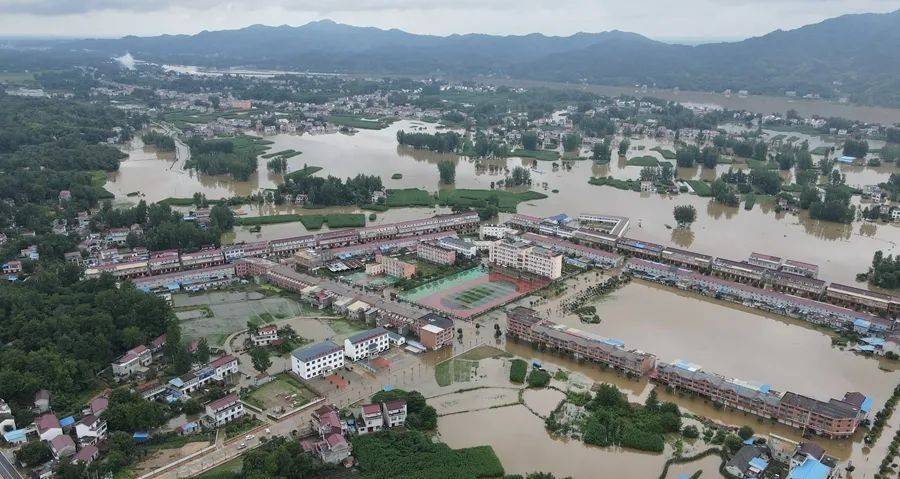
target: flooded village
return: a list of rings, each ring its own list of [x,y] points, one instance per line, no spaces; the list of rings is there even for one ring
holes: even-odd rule
[[[115,145],[125,155],[116,169],[105,173],[108,206],[86,211],[76,224],[59,225],[85,234],[77,252],[65,256],[89,280],[109,280],[161,298],[171,307],[189,354],[206,351],[181,374],[169,374],[166,336],[149,337],[110,365],[111,387],[95,395],[109,401],[109,389],[125,388],[174,412],[148,433],[150,446],[121,478],[208,477],[241,469],[242,457],[282,437],[299,440],[298,453],[336,469],[365,467],[369,433],[410,429],[461,454],[489,445],[491,460],[504,474],[552,473],[558,477],[675,478],[689,477],[894,478],[900,414],[891,414],[900,392],[900,295],[874,278],[873,255],[896,255],[900,233],[897,172],[889,124],[849,120],[831,128],[827,114],[757,113],[708,104],[685,105],[630,96],[553,98],[536,112],[518,103],[529,88],[418,82],[401,87],[376,82],[369,94],[342,94],[324,103],[260,101],[222,94],[215,107],[203,94],[161,88],[144,128]],[[148,223],[109,227],[110,210],[130,211],[149,206],[220,237],[197,248],[152,248]],[[252,168],[242,176],[209,160],[233,154],[232,149],[250,148]],[[80,462],[99,460],[101,439],[76,432]],[[61,422],[46,410],[11,441],[48,429]],[[274,71],[233,76],[286,87],[291,76]],[[172,67],[159,78],[232,76]],[[810,193],[822,207],[851,211],[836,221],[803,200]],[[104,83],[103,93],[115,98],[135,87],[119,81]],[[673,217],[675,207],[690,206],[696,216],[685,222]],[[3,273],[24,278],[21,262],[7,262]],[[716,156],[706,163],[683,156],[691,149]],[[362,174],[379,179],[376,187],[354,186]],[[491,105],[491,116],[477,118],[472,105]],[[856,156],[848,142],[866,142],[866,151]],[[836,190],[848,195],[837,207],[829,196]],[[183,405],[202,397],[202,407],[193,412]],[[227,216],[231,227],[218,230],[219,215]],[[762,180],[732,180],[740,172]]]

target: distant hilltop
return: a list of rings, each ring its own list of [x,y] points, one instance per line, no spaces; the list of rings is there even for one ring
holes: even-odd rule
[[[744,90],[754,93],[808,95],[834,99],[845,98],[860,103],[900,107],[900,10],[891,13],[845,15],[788,31],[778,30],[765,35],[735,42],[722,42],[689,46],[656,41],[640,35],[616,30],[597,33],[579,33],[563,37],[538,34],[507,36],[476,34],[441,36],[411,34],[405,31],[352,26],[323,20],[296,27],[254,25],[236,30],[206,31],[193,35],[170,35],[70,41],[57,44],[57,48],[88,50],[117,57],[129,53],[141,60],[212,67],[249,67],[323,72],[462,76],[489,75],[507,78],[616,85],[639,85],[709,91]]]

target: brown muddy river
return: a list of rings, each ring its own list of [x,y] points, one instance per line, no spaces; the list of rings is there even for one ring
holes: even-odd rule
[[[380,175],[387,188],[419,187],[435,192],[440,187],[436,162],[448,158],[458,162],[456,187],[489,188],[492,181],[502,179],[508,170],[520,165],[538,168],[532,173],[533,189],[547,194],[550,198],[519,204],[519,212],[544,216],[560,213],[601,212],[632,217],[630,236],[657,243],[670,244],[732,259],[746,258],[754,250],[821,265],[821,277],[827,280],[854,283],[855,275],[867,267],[876,249],[895,254],[900,237],[900,228],[891,224],[857,223],[846,225],[810,220],[805,214],[795,215],[774,212],[771,204],[761,201],[750,211],[724,206],[693,195],[666,196],[653,193],[638,193],[587,184],[588,177],[612,175],[617,178],[637,178],[641,168],[626,165],[626,158],[614,158],[609,165],[597,165],[590,161],[567,162],[567,167],[553,168],[551,163],[515,158],[477,161],[397,146],[396,131],[434,131],[436,125],[410,121],[400,121],[381,131],[362,130],[354,134],[294,135],[282,134],[271,136],[273,152],[291,148],[304,152],[288,161],[290,170],[299,169],[305,164],[323,167],[320,173],[346,177],[361,172]],[[107,188],[122,200],[136,201],[137,197],[126,197],[127,193],[140,192],[147,201],[156,201],[168,197],[189,197],[199,190],[212,199],[249,194],[262,188],[272,188],[281,181],[281,176],[266,172],[265,159],[260,159],[260,169],[250,181],[236,182],[225,176],[209,176],[182,169],[186,148],[180,147],[177,161],[173,154],[159,155],[136,139],[130,144],[129,159],[122,162],[120,171],[110,174]],[[237,229],[233,241],[249,241],[301,234],[304,230],[298,223],[265,226],[259,234]],[[889,176],[891,166],[877,168],[845,167],[849,183],[884,181]],[[447,211],[427,208],[400,208],[377,214],[378,222],[399,221]],[[695,205],[699,217],[689,230],[671,229],[673,207],[682,204]],[[673,147],[647,138],[633,139],[628,157],[650,155],[662,159],[658,153],[649,151],[653,146]],[[292,207],[239,207],[239,214],[255,215],[291,212]],[[713,178],[713,171],[698,167],[679,170],[679,178]],[[352,206],[327,211],[357,212]],[[403,174],[402,180],[389,179],[394,172]],[[729,165],[718,165],[717,172],[727,169]]]

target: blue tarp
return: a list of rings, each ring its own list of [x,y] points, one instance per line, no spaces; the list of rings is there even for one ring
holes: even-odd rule
[[[60,426],[64,427],[71,426],[75,421],[74,417],[70,416],[59,420]]]
[[[148,432],[135,432],[133,435],[133,439],[138,442],[148,441],[150,436]]]

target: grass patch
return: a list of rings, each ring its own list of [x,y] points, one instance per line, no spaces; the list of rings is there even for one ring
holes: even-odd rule
[[[448,360],[438,364],[435,368],[435,378],[438,385],[442,387],[449,386],[453,381],[451,369],[451,365],[452,361]]]
[[[323,169],[322,167],[314,166],[305,166],[304,168],[289,173],[285,175],[285,180],[295,180],[299,178],[309,176]]]
[[[611,186],[618,189],[640,192],[640,181],[636,180],[622,180],[609,177],[593,177],[588,180],[590,184],[598,186]]]
[[[664,159],[668,160],[672,160],[676,159],[676,154],[674,151],[657,146],[650,149],[650,151],[654,151],[660,154]]]
[[[392,122],[391,120],[382,118],[383,119],[372,119],[351,115],[333,114],[328,117],[328,122],[332,123],[336,125],[350,127],[360,129],[364,129],[379,130],[388,127]]]
[[[415,188],[408,188],[404,189],[387,189],[386,206],[391,207],[425,206],[428,207],[433,206],[435,201],[432,195],[427,191]]]
[[[365,226],[365,214],[337,213],[336,214],[318,215],[296,215],[305,228],[309,230],[316,230],[321,228],[326,223],[330,228],[357,227],[361,227]]]
[[[241,472],[243,464],[243,460],[240,456],[221,464],[195,477],[198,479],[220,479],[223,477],[230,477],[230,474],[238,474]]]
[[[818,155],[823,156],[829,151],[829,148],[824,146],[819,146],[814,148],[813,148],[810,153],[814,155]]]
[[[445,444],[433,442],[431,438],[418,431],[387,430],[372,434],[357,436],[352,439],[353,453],[357,457],[361,479],[432,479],[447,478],[472,479],[501,477],[505,474],[502,465],[490,445],[454,450]]]
[[[240,217],[235,219],[235,225],[242,226],[263,225],[284,223],[301,221],[302,215],[294,214],[285,214],[281,215],[267,215],[252,217]]]
[[[503,190],[457,189],[453,190],[444,190],[439,193],[438,201],[441,205],[452,206],[458,206],[478,208],[483,208],[491,204],[496,204],[500,211],[512,213],[516,212],[517,206],[520,202],[548,198],[545,194],[533,191],[527,191],[519,193],[515,193]]]
[[[771,170],[778,170],[778,164],[774,162],[764,162],[750,158],[745,160],[747,165],[751,168],[759,168]]]
[[[288,395],[294,396],[293,403],[290,405],[294,408],[300,407],[310,402],[316,396],[306,388],[296,379],[285,372],[276,376],[274,380],[262,386],[246,395],[242,400],[258,408],[265,410],[273,406],[272,404],[267,405],[265,401],[278,397],[284,397]]]
[[[535,159],[541,161],[555,161],[561,157],[557,151],[549,150],[534,150],[516,149],[511,151],[509,156]]]
[[[302,152],[291,149],[282,150],[277,152],[260,155],[263,157],[261,158],[269,159],[278,156],[282,157],[286,159],[302,154]]]
[[[637,166],[641,167],[652,166],[654,167],[659,165],[659,161],[655,157],[647,155],[647,156],[634,157],[627,160],[626,165],[629,166]]]
[[[336,319],[328,322],[329,327],[334,331],[336,335],[347,335],[363,331],[370,329],[367,325],[359,321],[351,321],[344,319]]]
[[[476,361],[484,359],[488,359],[504,357],[511,357],[512,355],[507,352],[491,346],[482,345],[464,353],[457,358],[472,361]]]
[[[704,197],[708,197],[712,196],[711,189],[708,183],[700,180],[686,180],[687,184],[688,183],[698,196]]]
[[[509,378],[512,382],[521,384],[525,381],[528,363],[524,360],[516,358],[512,360],[510,365],[510,369]]]

